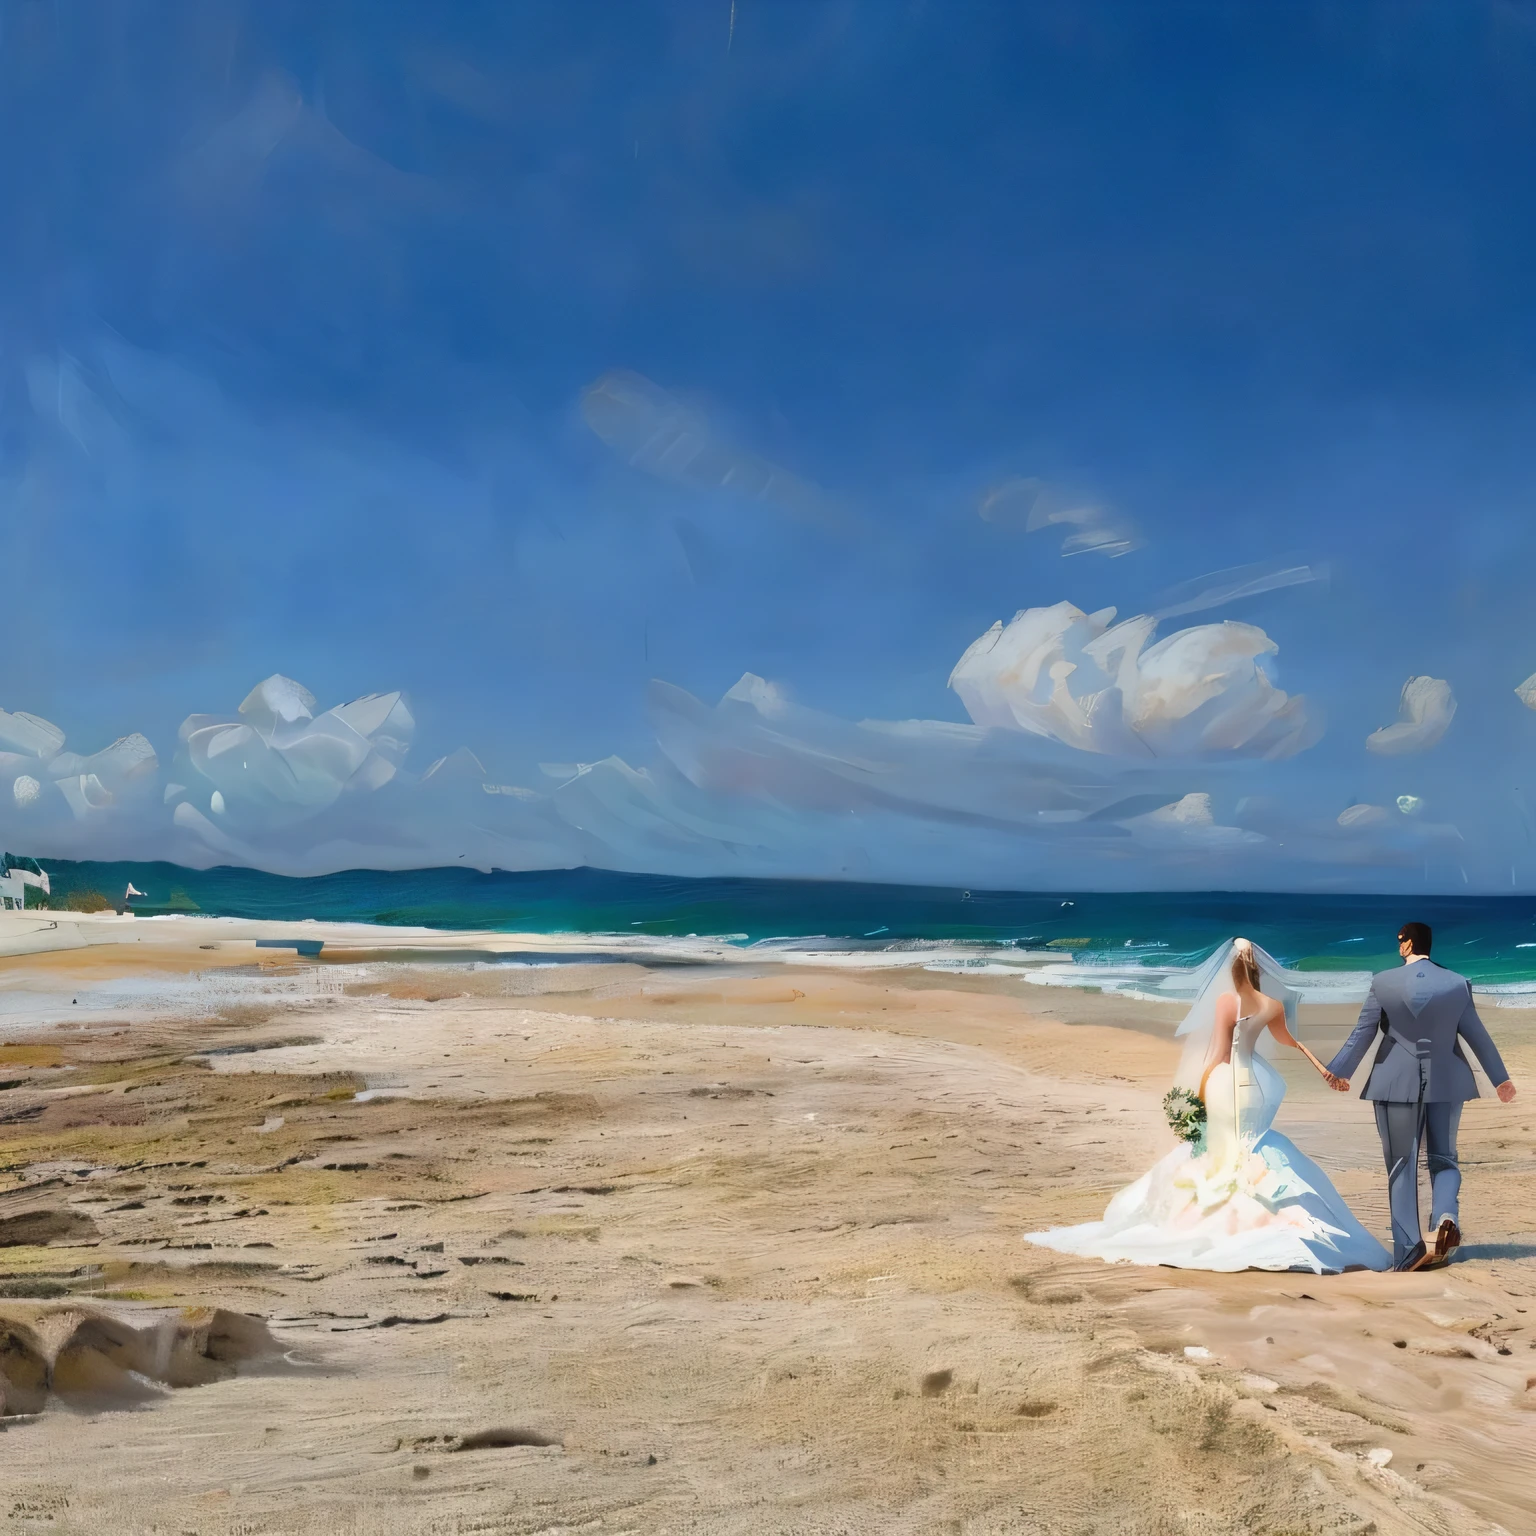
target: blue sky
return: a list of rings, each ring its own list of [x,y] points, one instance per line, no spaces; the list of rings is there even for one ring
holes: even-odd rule
[[[405,690],[414,729],[387,790],[357,786],[279,835],[227,783],[228,856],[293,867],[466,855],[482,863],[557,862],[1031,882],[1189,884],[1219,859],[1244,884],[1536,885],[1531,821],[1515,797],[1536,763],[1536,719],[1512,691],[1536,669],[1530,602],[1536,208],[1527,191],[1536,117],[1536,12],[1511,4],[944,5],[896,0],[601,4],[7,5],[0,33],[0,561],[27,614],[0,667],[0,707],[52,720],[84,755],[137,731],[157,764],[80,814],[50,796],[0,804],[0,832],[52,852],[218,850],[164,793],[175,782],[209,825],[211,787],[176,756],[184,716],[227,715],[270,673],[297,678],[324,707],[374,691]],[[819,751],[851,721],[970,722],[948,676],[993,621],[1056,604],[1155,613],[1168,589],[1238,565],[1318,577],[1163,623],[1162,631],[1229,620],[1260,627],[1278,648],[1264,665],[1323,724],[1317,742],[1279,762],[1207,751],[1136,796],[1208,794],[1214,827],[1187,847],[1108,819],[1120,848],[1013,833],[971,758],[999,750],[1022,781],[1074,773],[1103,790],[1104,751],[1042,766],[1029,730],[923,764],[921,790],[843,801],[724,768],[680,768],[653,677],[713,706],[748,672],[801,710],[797,750]],[[537,808],[559,835],[426,816],[404,787],[461,744],[493,783],[547,793],[570,781],[539,767],[621,760],[646,775],[647,811]],[[1401,756],[1366,751],[1411,675],[1447,680],[1458,707],[1440,740]],[[1135,548],[1062,555],[1072,521],[1028,529],[1029,511],[1091,511]],[[1357,804],[1392,812],[1370,849],[1317,831]],[[692,471],[643,448],[649,419],[682,426]],[[591,389],[620,402],[603,432]]]

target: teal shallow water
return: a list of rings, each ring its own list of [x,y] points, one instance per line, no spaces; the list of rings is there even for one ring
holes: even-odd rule
[[[198,871],[169,864],[47,862],[58,904],[71,893],[96,892],[119,905],[130,881],[146,898],[133,905],[159,911],[173,908],[248,919],[353,921],[459,930],[725,937],[738,946],[795,941],[795,947],[857,951],[934,946],[1057,952],[1083,969],[1086,982],[1098,968],[1163,970],[1193,965],[1233,934],[1245,933],[1293,969],[1360,973],[1397,963],[1395,936],[1399,924],[1413,918],[1435,927],[1435,958],[1485,986],[1536,991],[1536,897],[1234,894],[1230,892],[1106,894],[990,891],[856,883],[716,878],[688,879],[587,869],[517,873],[445,869],[387,872],[357,870],[300,880],[229,866]]]

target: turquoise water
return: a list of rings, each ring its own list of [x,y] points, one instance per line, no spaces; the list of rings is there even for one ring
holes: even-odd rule
[[[169,905],[213,915],[276,920],[319,919],[442,928],[563,933],[725,937],[738,946],[796,939],[796,946],[861,951],[893,947],[960,945],[1034,951],[1050,949],[1082,966],[1182,967],[1195,963],[1234,932],[1249,936],[1289,966],[1303,970],[1361,972],[1397,963],[1395,933],[1404,920],[1428,921],[1436,930],[1435,958],[1483,984],[1536,984],[1536,897],[1288,895],[1227,893],[1115,894],[1009,892],[833,882],[744,879],[687,879],[586,869],[519,873],[440,869],[393,872],[352,871],[298,880],[230,866],[199,871],[168,864],[47,862],[58,905],[71,892],[95,891],[118,903],[130,880],[147,898],[134,906],[163,911]]]

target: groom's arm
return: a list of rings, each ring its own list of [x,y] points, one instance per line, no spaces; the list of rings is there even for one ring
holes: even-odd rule
[[[1356,1025],[1343,1046],[1328,1064],[1328,1071],[1341,1078],[1350,1078],[1381,1028],[1382,1007],[1375,993],[1373,984],[1364,1003]]]
[[[1458,1034],[1469,1043],[1490,1080],[1500,1092],[1500,1099],[1506,1099],[1502,1089],[1510,1082],[1509,1075],[1498,1051],[1476,1010],[1471,990],[1469,985],[1465,1004],[1458,1025]]]

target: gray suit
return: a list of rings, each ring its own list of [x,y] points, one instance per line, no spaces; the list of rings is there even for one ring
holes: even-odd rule
[[[1463,1103],[1479,1094],[1461,1043],[1465,1039],[1496,1086],[1509,1078],[1504,1063],[1476,1011],[1467,979],[1426,959],[1376,974],[1354,1031],[1328,1066],[1336,1076],[1350,1077],[1379,1033],[1380,1043],[1362,1098],[1374,1102],[1389,1180],[1395,1262],[1401,1262],[1420,1240],[1418,1157],[1421,1142],[1426,1143],[1433,1197],[1431,1231],[1447,1216],[1459,1224],[1460,1175],[1455,1142]]]

